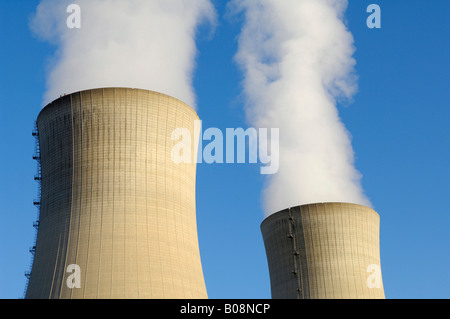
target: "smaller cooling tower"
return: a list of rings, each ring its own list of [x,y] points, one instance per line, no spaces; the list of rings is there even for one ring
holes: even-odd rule
[[[268,217],[260,224],[267,256],[270,276],[272,298],[277,299],[381,299],[385,298],[381,274],[379,240],[379,229],[380,219],[378,214],[370,208],[361,205],[342,203],[319,203],[299,206],[283,210]]]

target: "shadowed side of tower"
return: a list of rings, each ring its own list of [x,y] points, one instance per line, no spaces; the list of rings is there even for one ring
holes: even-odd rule
[[[260,224],[265,246],[270,276],[272,298],[277,299],[381,299],[385,298],[381,274],[379,239],[379,228],[380,220],[379,216],[374,210],[361,205],[342,203],[319,203],[299,206],[283,210],[268,217]]]
[[[207,298],[201,263],[197,233],[195,198],[196,162],[175,164],[171,159],[172,148],[178,141],[172,140],[171,135],[176,128],[187,128],[192,134],[192,155],[198,141],[194,133],[194,124],[198,117],[193,109],[179,100],[166,95],[146,90],[123,88],[103,88],[83,91],[64,96],[47,105],[40,113],[37,120],[41,158],[41,194],[39,227],[34,260],[25,298],[194,298]],[[79,288],[69,285],[73,274],[68,265],[77,265],[79,269]]]

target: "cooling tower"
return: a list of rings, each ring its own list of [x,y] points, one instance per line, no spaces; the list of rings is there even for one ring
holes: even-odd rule
[[[261,227],[268,263],[270,278],[272,299],[385,299],[381,274],[379,239],[379,229],[380,219],[378,214],[373,210],[367,207],[354,204],[340,203],[319,203],[299,206],[283,210],[268,217],[262,222]]]
[[[175,164],[171,157],[172,147],[180,141],[172,141],[171,134],[177,128],[187,128],[192,134],[192,151],[198,143],[198,136],[194,136],[194,122],[199,118],[193,109],[179,100],[166,95],[146,90],[123,88],[103,88],[83,91],[63,96],[46,106],[39,114],[37,122],[41,169],[41,191],[40,210],[35,252],[25,298],[79,298],[90,299],[185,298],[194,299],[207,298],[198,244],[195,200],[196,162]]]

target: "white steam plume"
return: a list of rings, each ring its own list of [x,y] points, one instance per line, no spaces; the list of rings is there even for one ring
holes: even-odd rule
[[[349,135],[338,115],[337,102],[342,99],[350,101],[357,88],[353,56],[354,50],[353,38],[342,20],[348,4],[346,0],[233,0],[232,9],[244,13],[244,23],[239,39],[239,46],[236,58],[244,73],[244,91],[247,101],[246,109],[248,121],[256,127],[280,127],[280,168],[278,173],[269,177],[263,195],[266,215],[290,207],[308,203],[337,201],[354,203],[371,206],[369,200],[365,197],[360,182],[361,176],[354,166],[354,155]]]
[[[129,87],[153,90],[173,96],[185,102],[195,108],[195,95],[192,85],[192,81],[196,52],[195,37],[198,26],[205,21],[215,25],[216,13],[210,0],[69,0],[43,0],[39,4],[30,24],[33,31],[42,39],[56,45],[56,54],[49,67],[47,82],[47,91],[44,97],[44,105],[65,93],[70,93],[81,90],[102,87]],[[66,22],[71,13],[66,10],[71,3],[80,7],[81,28],[69,28]]]

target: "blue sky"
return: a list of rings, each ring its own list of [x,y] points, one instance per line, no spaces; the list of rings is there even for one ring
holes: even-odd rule
[[[357,169],[363,174],[362,185],[381,218],[381,264],[386,298],[450,298],[450,238],[448,230],[450,222],[450,129],[450,35],[450,2],[446,0],[374,0],[370,1],[350,0],[346,14],[347,24],[355,39],[358,82],[359,89],[349,105],[339,107],[340,117],[351,134]],[[33,242],[36,211],[32,203],[38,187],[33,179],[36,168],[33,160],[34,142],[31,132],[45,91],[46,66],[54,48],[33,38],[27,22],[39,2],[28,0],[0,0],[0,73],[0,298],[22,298],[25,282],[24,272],[29,269],[31,257],[28,251]],[[197,217],[200,247],[205,280],[210,298],[270,298],[270,283],[265,253],[259,226],[264,217],[261,205],[261,190],[264,179],[257,165],[243,164],[199,164],[197,178]],[[218,24],[214,35],[200,34],[197,41],[198,53],[194,82],[199,114],[205,127],[227,128],[246,127],[241,84],[242,74],[233,59],[237,49],[236,39],[240,30],[240,20],[224,18],[226,1],[214,1],[218,15]],[[379,4],[382,11],[382,29],[369,29],[366,25],[366,8],[371,3]]]

